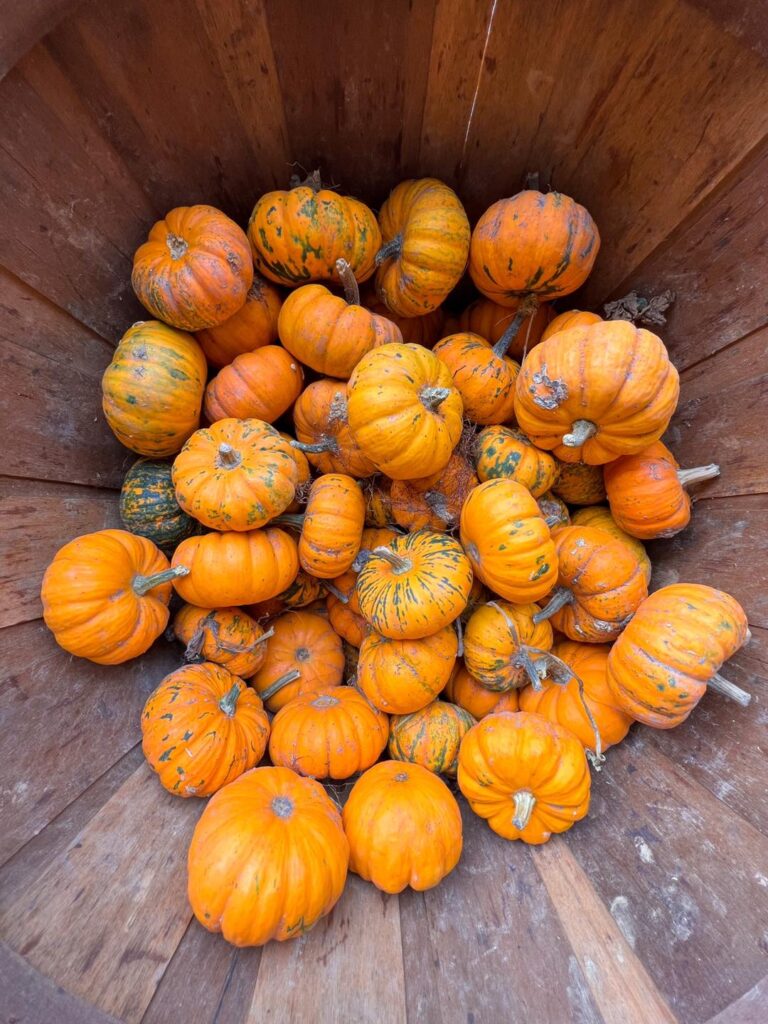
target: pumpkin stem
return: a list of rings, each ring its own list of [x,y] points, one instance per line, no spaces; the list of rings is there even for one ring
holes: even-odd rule
[[[541,680],[546,674],[547,667],[545,661],[540,657],[532,659],[529,652],[535,651],[539,655],[544,653],[534,648],[530,648],[521,644],[513,660],[514,667],[524,669],[533,690],[537,692],[542,690]]]
[[[283,514],[270,520],[270,525],[281,525],[291,527],[300,530],[303,528],[304,516],[293,514]]]
[[[259,695],[264,703],[269,700],[284,687],[300,678],[302,673],[297,669],[293,669],[281,676],[261,693]]]
[[[545,607],[533,615],[533,622],[536,624],[548,619],[567,604],[571,603],[574,599],[573,593],[567,587],[558,586],[555,589],[551,598]]]
[[[299,187],[310,187],[314,193],[319,192],[323,187],[320,170],[318,169],[309,173],[304,180],[297,174],[291,175],[289,179],[289,186],[291,189]]]
[[[597,425],[591,421],[582,419],[574,421],[572,425],[571,432],[563,435],[563,444],[567,447],[574,448],[581,447],[587,441],[597,433]]]
[[[708,687],[736,702],[742,706],[746,707],[750,703],[752,698],[751,694],[732,683],[717,672],[707,682]]]
[[[395,574],[400,575],[411,570],[412,566],[411,560],[404,558],[397,554],[389,548],[384,546],[380,546],[373,549],[372,554],[380,556],[392,566]]]
[[[241,454],[226,442],[222,442],[219,447],[216,460],[218,466],[224,468],[235,468],[241,464],[242,460]]]
[[[652,326],[664,325],[666,321],[665,313],[675,300],[675,293],[669,290],[648,299],[641,296],[635,291],[615,301],[604,304],[604,313],[607,320],[625,320],[635,323],[642,323]]]
[[[455,629],[456,631],[458,644],[457,651],[457,657],[463,657],[464,651],[463,626],[460,615],[454,622]]]
[[[323,585],[326,590],[339,601],[346,605],[349,601],[349,597],[333,584],[324,580]]]
[[[685,487],[718,477],[720,474],[720,467],[716,464],[710,464],[705,466],[688,469],[678,470],[677,477],[681,485]]]
[[[524,321],[530,316],[534,314],[539,304],[537,295],[529,294],[521,302],[514,317],[502,335],[493,347],[494,354],[498,357],[503,358],[516,337]]]
[[[419,396],[422,403],[428,410],[433,412],[437,410],[440,405],[444,401],[451,395],[451,388],[429,387],[423,387]]]
[[[241,691],[239,683],[235,683],[226,695],[220,700],[219,705],[220,710],[230,718],[234,716],[237,702]]]
[[[172,233],[168,233],[166,239],[166,243],[172,259],[175,260],[180,259],[188,250],[188,243],[181,237]]]
[[[535,796],[528,790],[519,790],[513,795],[515,812],[512,822],[515,828],[521,831],[525,829],[529,822],[536,802]]]
[[[336,260],[335,266],[340,280],[344,288],[345,298],[346,302],[350,305],[360,306],[360,295],[359,288],[350,264],[343,257]]]
[[[189,575],[190,569],[182,564],[148,576],[138,574],[134,576],[131,584],[133,589],[137,596],[143,596],[153,589],[177,578]]]
[[[427,491],[424,495],[424,500],[431,510],[441,521],[447,525],[451,524],[455,518],[452,512],[450,511],[447,497],[439,491]]]
[[[274,798],[271,803],[271,808],[275,815],[282,819],[289,819],[292,815],[294,808],[293,800],[289,797],[279,796]]]
[[[375,264],[377,267],[386,260],[392,258],[396,259],[400,257],[402,250],[403,238],[401,233],[392,238],[389,242],[384,243],[375,256]]]
[[[291,446],[305,453],[315,454],[319,454],[327,452],[338,453],[338,445],[334,438],[325,435],[322,441],[315,443],[306,443],[296,440],[292,440],[289,442]]]
[[[527,190],[540,191],[540,172],[537,170],[528,172],[525,177],[525,189]]]
[[[358,552],[350,567],[352,571],[359,573],[364,567],[372,554],[371,550],[361,548]]]
[[[602,752],[602,743],[599,729],[585,697],[585,690],[583,681],[570,665],[551,652],[537,651],[540,656],[539,662],[546,664],[547,674],[553,683],[566,687],[572,680],[576,680],[580,699],[583,709],[593,731],[595,739],[595,751],[586,750],[586,755],[595,771],[600,771],[605,758]]]

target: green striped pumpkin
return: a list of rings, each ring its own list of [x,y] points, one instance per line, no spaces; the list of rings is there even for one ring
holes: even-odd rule
[[[124,479],[121,491],[119,509],[122,522],[126,530],[151,540],[162,548],[172,548],[196,531],[197,522],[178,506],[172,481],[170,463],[141,458],[129,469]]]

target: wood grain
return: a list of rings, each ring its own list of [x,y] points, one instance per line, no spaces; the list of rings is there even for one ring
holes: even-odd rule
[[[0,80],[15,64],[42,36],[53,28],[58,22],[75,8],[80,0],[28,0],[24,3],[19,3],[15,0],[1,0],[0,5],[0,21],[4,29],[0,40]]]
[[[148,766],[139,768],[74,840],[0,920],[10,946],[67,991],[130,1024],[140,1021],[160,978],[183,935],[191,915],[186,898],[186,876],[182,868],[185,850],[203,803],[173,798],[162,790]]]
[[[739,999],[710,1020],[707,1024],[764,1024],[768,999],[768,975],[765,977]]]

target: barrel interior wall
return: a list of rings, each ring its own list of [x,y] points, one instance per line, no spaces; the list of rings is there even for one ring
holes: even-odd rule
[[[340,1019],[364,1019],[371,1008],[393,1005],[392,1020],[493,1020],[492,1008],[516,999],[539,1019],[619,1020],[743,1021],[752,1006],[768,1006],[765,923],[755,909],[768,881],[747,868],[768,861],[768,812],[764,768],[768,650],[768,461],[765,456],[768,320],[768,34],[752,5],[732,0],[590,0],[572,4],[484,0],[319,0],[127,0],[123,3],[41,0],[26,6],[0,2],[7,28],[0,46],[0,175],[5,203],[0,245],[0,341],[6,374],[0,459],[2,714],[6,743],[0,778],[0,933],[10,941],[0,968],[8,992],[36,991],[42,1019],[89,1019],[76,997],[124,1021],[164,1021],[180,1008],[200,1022],[288,1019],[307,996],[332,998]],[[190,924],[178,871],[198,807],[161,798],[140,757],[138,717],[144,698],[175,660],[163,640],[142,661],[110,670],[71,659],[54,645],[40,618],[39,587],[44,567],[66,537],[117,524],[117,489],[132,456],[116,443],[101,415],[99,380],[119,336],[143,312],[130,291],[131,255],[152,221],[174,205],[211,201],[243,222],[258,194],[318,165],[328,181],[376,205],[403,176],[433,174],[456,186],[474,218],[495,198],[518,191],[528,171],[590,207],[604,240],[594,275],[577,301],[592,306],[631,290],[678,293],[663,336],[682,375],[682,400],[668,437],[683,466],[719,461],[723,474],[700,492],[693,525],[673,540],[653,545],[654,583],[717,581],[747,608],[754,639],[732,662],[731,677],[755,693],[746,711],[711,695],[688,724],[670,733],[639,732],[612,756],[596,787],[595,812],[568,840],[534,851],[505,844],[469,821],[463,866],[436,893],[385,899],[356,881],[335,914],[302,943],[246,952],[229,949]],[[513,935],[535,919],[528,956],[552,973],[547,995],[504,961]],[[115,896],[101,900],[90,880],[109,869]],[[71,915],[72,899],[83,886],[88,912]],[[148,841],[150,828],[167,836],[162,851]],[[110,836],[135,837],[116,855]],[[285,972],[303,983],[286,993]],[[64,1004],[56,984],[76,998]],[[131,927],[112,928],[121,913]]]

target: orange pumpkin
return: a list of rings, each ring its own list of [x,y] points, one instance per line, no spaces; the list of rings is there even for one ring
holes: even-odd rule
[[[447,700],[465,709],[476,721],[497,710],[514,711],[519,710],[519,690],[515,689],[507,691],[490,691],[472,676],[461,662],[457,662],[455,669],[442,695]]]
[[[551,455],[536,448],[522,431],[501,426],[490,426],[479,432],[475,442],[475,460],[478,477],[482,481],[499,478],[513,479],[528,489],[534,498],[538,498],[552,487],[557,477],[557,464]]]
[[[268,719],[260,699],[242,680],[223,667],[210,662],[179,668],[165,677],[144,705],[141,722],[144,755],[166,790],[181,797],[210,796],[259,762],[265,752],[270,731]]]
[[[273,939],[280,941],[303,935],[334,907],[343,890],[347,874],[349,847],[339,812],[321,784],[281,767],[254,768],[213,796],[196,825],[188,853],[188,897],[197,920],[211,932],[220,932],[227,941],[237,946],[260,946]]]
[[[518,298],[510,305],[500,305],[487,298],[481,298],[476,300],[461,313],[457,324],[458,330],[479,335],[495,346],[507,332],[520,311],[520,306],[524,300]],[[546,327],[553,316],[551,306],[547,303],[541,303],[532,308],[533,304],[528,302],[512,337],[508,337],[505,352],[516,360],[523,358],[525,353],[541,341]]]
[[[388,526],[394,522],[391,500],[391,482],[388,478],[381,476],[374,479],[366,489],[366,526],[382,528]]]
[[[102,664],[111,665],[120,664],[144,653],[163,632],[168,622],[171,581],[185,573],[182,567],[169,568],[168,559],[150,540],[125,531],[109,529],[80,536],[59,549],[44,573],[41,591],[44,620],[60,647],[72,654]]]
[[[298,474],[295,499],[288,507],[286,511],[290,513],[296,513],[300,511],[306,498],[312,477],[310,465],[306,455],[295,444],[296,439],[289,434],[281,431],[280,435],[288,444],[297,469]]]
[[[420,344],[426,348],[432,348],[442,335],[443,326],[445,318],[442,308],[436,309],[427,314],[413,317],[401,317],[391,311],[375,294],[370,296],[366,295],[364,303],[371,312],[389,319],[400,331],[404,343]]]
[[[119,441],[131,450],[145,456],[162,457],[175,454],[191,434],[198,428],[207,372],[205,358],[200,347],[193,337],[156,321],[135,323],[122,337],[102,378],[102,407],[109,426]]]
[[[544,341],[563,330],[578,326],[587,326],[602,322],[602,318],[597,314],[590,312],[576,310],[572,310],[560,314],[554,317],[548,325],[541,336],[541,340]]]
[[[537,499],[537,504],[546,523],[552,533],[556,529],[570,524],[571,518],[567,506],[563,500],[555,495],[551,491],[544,494]]]
[[[369,633],[362,641],[359,652],[357,685],[373,706],[386,713],[403,715],[421,709],[434,700],[449,680],[456,660],[458,643],[454,629],[448,625],[434,634],[418,640],[393,640],[375,633]]]
[[[679,399],[679,377],[659,337],[624,320],[575,327],[558,333],[532,350],[526,357],[516,384],[515,413],[518,423],[537,447],[552,451],[561,461],[601,465],[623,455],[639,452],[661,436],[666,429]]]
[[[491,829],[504,838],[538,845],[547,842],[553,834],[564,832],[587,814],[589,808],[591,779],[584,747],[571,732],[539,715],[521,711],[515,714],[505,713],[490,714],[470,730],[463,740],[459,756],[458,784],[474,813],[487,820]]]
[[[552,487],[553,493],[567,503],[573,505],[592,505],[603,501],[606,495],[604,481],[604,467],[600,465],[591,465],[580,462],[567,463],[557,460],[557,478]]]
[[[279,595],[280,601],[288,608],[303,608],[323,597],[323,585],[319,579],[300,569],[296,577],[286,590]]]
[[[348,570],[360,549],[365,513],[365,500],[358,484],[354,478],[341,474],[325,474],[314,481],[311,487],[303,519],[298,549],[300,563],[305,572],[321,579],[333,579]]]
[[[460,525],[461,541],[476,574],[491,590],[510,601],[523,604],[541,599],[550,591],[557,577],[557,559],[549,528],[540,513],[537,503],[526,488],[513,480],[497,479],[482,483],[469,494],[462,511]]]
[[[345,382],[328,379],[323,379],[312,383],[304,390],[295,403],[293,413],[297,442],[296,447],[307,456],[312,465],[321,473],[344,473],[357,478],[369,477],[376,472],[376,466],[362,451],[353,437],[349,425]]]
[[[275,345],[269,345],[237,357],[211,380],[205,391],[204,411],[206,418],[212,423],[225,418],[257,419],[272,423],[291,407],[301,392],[303,384],[303,372],[301,367],[285,349]]]
[[[196,337],[201,346],[210,365],[220,368],[229,364],[238,356],[264,346],[274,344],[278,338],[278,317],[282,303],[282,298],[277,288],[256,274],[243,306],[228,319],[219,325],[197,332]]]
[[[184,601],[202,607],[213,608],[248,605],[268,600],[283,592],[294,579],[298,571],[298,555],[295,541],[285,532],[276,528],[269,527],[242,533],[232,532],[221,533],[215,532],[189,538],[177,547],[172,562],[174,568],[185,567],[189,573],[175,581],[175,588]]]
[[[265,631],[253,618],[240,608],[207,609],[185,603],[174,616],[173,629],[175,637],[186,646],[185,660],[189,662],[213,662],[229,670],[233,675],[245,677],[254,673],[264,661],[266,654],[265,642],[271,633]]]
[[[514,385],[520,369],[519,365],[505,355],[506,349],[500,341],[498,350],[479,335],[457,333],[444,338],[435,345],[433,352],[449,369],[455,386],[461,396],[466,417],[472,422],[482,424],[502,423],[512,418],[514,413]]]
[[[324,618],[310,611],[288,611],[272,622],[273,634],[267,641],[266,657],[262,666],[250,681],[271,712],[278,711],[296,697],[309,693],[315,693],[341,684],[344,668],[344,657],[341,640]]]
[[[406,715],[393,717],[390,724],[389,753],[392,759],[418,764],[433,772],[456,776],[459,747],[465,734],[477,721],[463,708],[442,700],[434,700],[424,708]]]
[[[273,721],[269,746],[270,758],[274,764],[290,768],[299,774],[316,778],[346,779],[374,764],[387,744],[388,724],[387,716],[378,711],[353,687],[337,686],[315,693],[306,693],[293,699],[278,712]]]
[[[418,892],[434,887],[454,868],[460,859],[462,847],[462,819],[457,802],[444,783],[437,775],[416,764],[406,765],[398,761],[385,761],[371,767],[355,784],[343,809],[343,824],[350,846],[350,869],[385,892],[395,894],[409,886]]]
[[[502,601],[494,601],[477,607],[464,629],[464,659],[467,670],[479,682],[490,690],[503,691],[522,687],[530,680],[536,683],[548,670],[550,663],[546,656],[553,643],[553,632],[547,621],[535,622],[535,616],[539,609],[535,604],[515,605]]]
[[[629,624],[612,648],[608,659],[607,674],[608,684],[617,706],[635,719],[654,728],[670,729],[684,722],[710,686],[742,704],[747,704],[751,696],[719,676],[719,669],[750,637],[747,620],[743,609],[733,597],[708,586],[682,583],[669,586],[655,592],[642,603]]]
[[[464,456],[454,452],[445,468],[430,476],[419,480],[395,481],[391,484],[390,497],[391,514],[399,525],[411,530],[426,528],[434,530],[449,530],[457,523],[466,497],[478,481],[469,462]]]
[[[329,591],[326,603],[329,620],[337,634],[354,647],[358,648],[371,628],[360,612],[356,588],[357,574],[351,571],[343,574],[331,582],[325,582],[325,588]]]
[[[644,546],[639,540],[631,536],[619,527],[613,518],[609,509],[604,506],[597,505],[577,509],[572,518],[572,524],[597,528],[624,542],[636,556],[643,570],[646,580],[650,583],[652,568],[651,563]]]
[[[363,357],[348,382],[347,391],[349,426],[357,444],[378,469],[392,479],[417,479],[436,473],[446,466],[462,432],[462,400],[452,381],[449,369],[432,353],[418,345],[388,344],[373,350]]]
[[[135,252],[131,282],[138,299],[156,318],[182,330],[195,331],[224,323],[243,306],[253,280],[253,266],[246,236],[240,227],[220,211],[209,205],[174,208],[151,228],[147,241]]]

